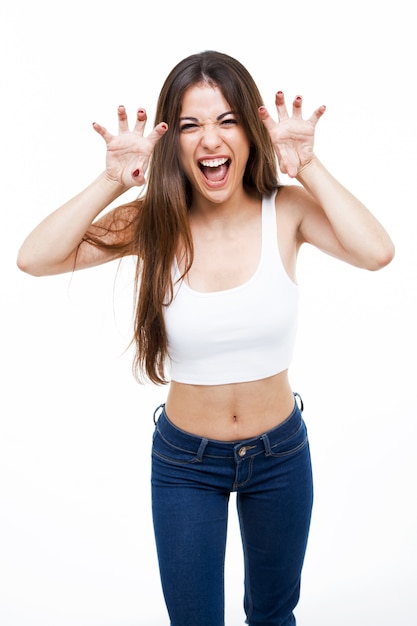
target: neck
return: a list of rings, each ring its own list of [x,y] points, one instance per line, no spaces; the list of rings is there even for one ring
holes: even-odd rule
[[[216,228],[217,225],[221,228],[229,224],[240,223],[260,207],[261,202],[261,198],[256,195],[251,195],[242,189],[241,192],[237,193],[226,201],[221,203],[212,202],[201,196],[195,196],[189,211],[190,221],[193,224],[198,224]]]

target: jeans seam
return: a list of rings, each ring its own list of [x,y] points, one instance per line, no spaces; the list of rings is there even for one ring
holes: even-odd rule
[[[249,571],[247,548],[246,536],[245,529],[243,523],[241,525],[241,536],[244,559],[245,585],[245,603],[246,623],[249,623],[249,620],[253,612],[253,605],[251,589]],[[238,514],[239,512],[239,502],[238,500]]]
[[[255,457],[255,455],[253,455],[253,456],[248,459],[247,459],[250,463],[250,468],[249,466],[248,474],[246,478],[243,482],[239,482],[235,480],[232,487],[233,491],[236,491],[244,486],[251,480],[253,473],[253,465]],[[236,476],[239,469],[240,465],[240,464],[236,466]]]
[[[289,456],[298,452],[306,446],[308,442],[308,437],[306,436],[304,440],[297,446],[289,451],[286,452],[278,453],[271,452],[270,456],[277,458],[282,457]]]

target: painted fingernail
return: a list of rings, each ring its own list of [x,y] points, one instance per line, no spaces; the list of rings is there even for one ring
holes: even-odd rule
[[[163,130],[167,130],[168,127],[167,124],[163,123],[162,122],[161,127]]]
[[[263,113],[266,109],[265,110],[265,106],[260,106],[258,110],[259,110],[259,112]]]
[[[134,177],[138,177],[139,175],[140,171],[141,170],[137,169],[136,170],[132,172],[132,176]]]
[[[302,99],[302,97],[301,96],[297,96],[296,99],[297,101],[301,101]]]

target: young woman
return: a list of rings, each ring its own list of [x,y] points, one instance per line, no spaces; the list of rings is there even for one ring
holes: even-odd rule
[[[208,51],[190,56],[176,65],[167,78],[159,96],[154,129],[145,137],[146,112],[140,108],[132,131],[123,105],[118,108],[119,134],[114,136],[97,123],[93,127],[104,139],[107,147],[106,168],[91,185],[40,223],[23,243],[18,256],[19,268],[34,275],[48,275],[89,267],[128,255],[137,255],[137,291],[134,336],[136,351],[134,366],[138,378],[170,385],[166,403],[155,411],[152,471],[153,517],[162,584],[172,626],[221,626],[224,622],[224,563],[229,494],[236,491],[245,565],[244,609],[250,626],[293,626],[312,508],[312,477],[306,428],[302,418],[302,399],[292,390],[288,377],[297,324],[296,260],[301,244],[308,243],[350,264],[370,270],[382,268],[393,259],[394,249],[388,234],[367,208],[332,176],[314,154],[314,130],[326,107],[321,106],[306,120],[302,117],[302,97],[295,97],[290,117],[281,91],[276,94],[277,122],[267,112],[251,75],[237,60],[218,52]],[[144,187],[138,199],[106,212],[106,207],[133,186]],[[280,185],[276,165],[300,184]]]

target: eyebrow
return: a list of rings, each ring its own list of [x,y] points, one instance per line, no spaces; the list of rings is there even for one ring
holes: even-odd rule
[[[230,110],[219,115],[216,119],[216,121],[220,121],[225,117],[228,115],[233,114],[233,111]],[[191,121],[197,122],[199,121],[198,118],[193,117],[189,116],[184,116],[186,117],[180,117],[179,120],[182,121],[188,120]]]

